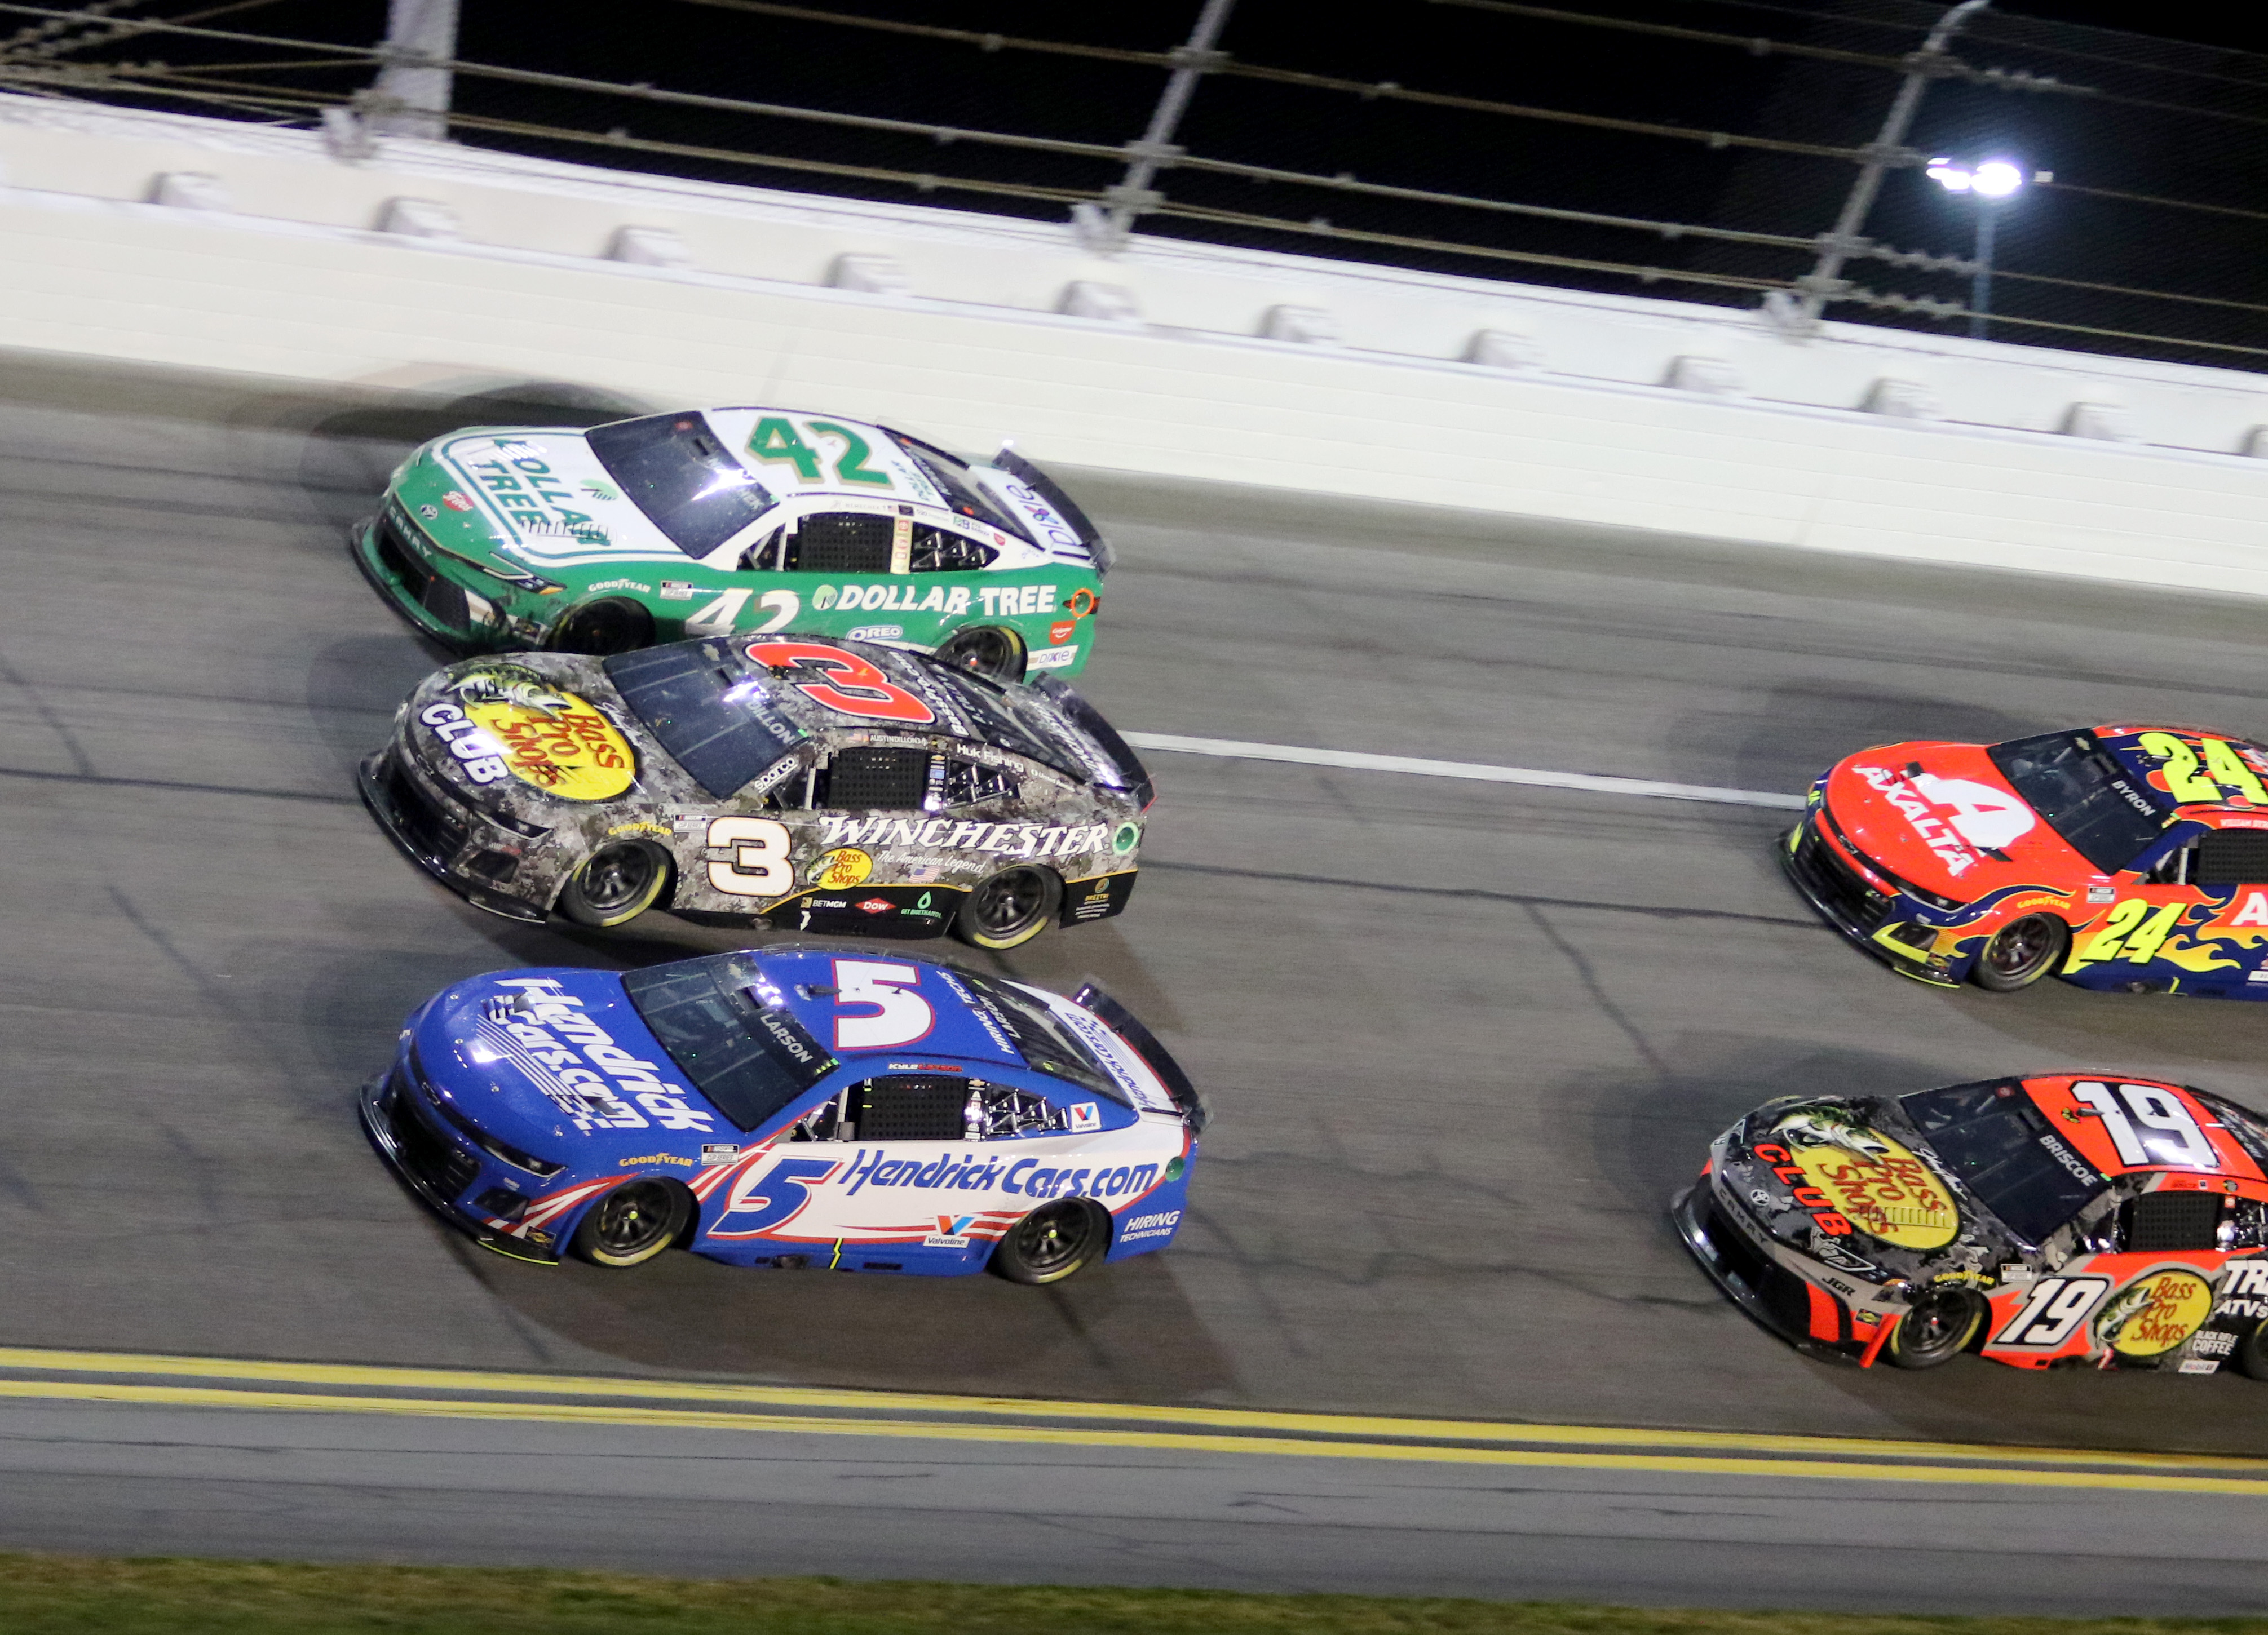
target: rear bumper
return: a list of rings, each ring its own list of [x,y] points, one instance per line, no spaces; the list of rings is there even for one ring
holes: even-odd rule
[[[1670,1213],[1687,1248],[1712,1281],[1742,1311],[1763,1328],[1809,1356],[1855,1366],[1858,1360],[1844,1346],[1818,1340],[1777,1311],[1752,1266],[1763,1257],[1749,1245],[1720,1243],[1712,1229],[1712,1187],[1705,1179],[1680,1192],[1671,1202]],[[1783,1278],[1800,1284],[1802,1279],[1775,1263],[1766,1261],[1764,1277]]]
[[[556,1265],[558,1253],[497,1230],[479,1217],[469,1213],[424,1178],[410,1162],[394,1125],[397,1116],[416,1117],[414,1113],[397,1114],[390,1104],[394,1090],[389,1075],[381,1074],[364,1086],[358,1099],[361,1120],[365,1134],[398,1181],[434,1213],[489,1250],[512,1259],[540,1265]]]
[[[496,891],[454,874],[451,866],[458,847],[438,846],[404,814],[387,785],[387,761],[393,752],[390,746],[364,758],[357,767],[357,789],[366,808],[396,847],[420,868],[475,906],[508,919],[541,925],[549,918],[544,907]]]

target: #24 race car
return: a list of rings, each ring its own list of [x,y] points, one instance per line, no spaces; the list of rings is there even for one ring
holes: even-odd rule
[[[643,417],[589,429],[471,428],[427,443],[394,473],[379,513],[352,531],[352,554],[372,583],[419,628],[467,653],[539,648],[602,655],[691,636],[797,631],[900,642],[1006,680],[1036,671],[1075,675],[1086,663],[1110,551],[1085,514],[1045,473],[1010,449],[976,465],[901,433],[865,423],[776,409],[732,407]]]
[[[941,1275],[991,1269],[1024,1284],[1058,1282],[1099,1259],[1121,1260],[1167,1247],[1181,1222],[1206,1107],[1177,1064],[1137,1020],[1091,985],[1072,1000],[927,959],[855,957],[825,949],[725,953],[625,973],[549,968],[492,973],[445,989],[408,1019],[390,1071],[366,1087],[360,1101],[366,1133],[396,1173],[430,1207],[485,1246],[516,1259],[555,1263],[564,1250],[604,1267],[638,1265],[677,1244],[729,1265]]]
[[[1922,741],[1874,748],[1841,761],[1815,782],[1807,814],[1786,838],[1781,861],[1796,888],[1845,938],[1901,974],[1926,983],[2014,992],[2053,973],[2083,988],[2268,998],[2268,747],[2196,728],[2114,724],[1985,745]]]
[[[659,903],[687,913],[762,920],[778,927],[913,939],[953,931],[980,948],[1012,949],[1057,922],[1078,924],[1120,913],[1130,898],[1152,782],[1131,749],[1074,690],[1049,676],[1034,686],[995,683],[934,657],[865,642],[781,637],[702,639],[604,657],[541,653],[465,662],[427,678],[398,711],[392,743],[361,764],[364,802],[404,852],[479,908],[539,923],[552,908],[588,927],[618,926]]]
[[[1965,1084],[1892,1097],[1792,1097],[1767,1103],[1716,1140],[1700,1182],[1674,1200],[1672,1213],[1690,1250],[1749,1316],[1806,1352],[1831,1359],[1928,1368],[1975,1347],[1987,1359],[2025,1369],[2076,1366],[2213,1375],[2228,1363],[2257,1379],[2268,1373],[2268,1121],[2208,1093],[2151,1081],[2067,1074]]]

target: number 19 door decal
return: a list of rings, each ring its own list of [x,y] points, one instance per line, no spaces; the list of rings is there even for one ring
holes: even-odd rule
[[[2094,1276],[2043,1278],[2036,1285],[2020,1309],[1993,1338],[1993,1345],[2051,1351],[2066,1345],[2111,1287],[2109,1279]]]

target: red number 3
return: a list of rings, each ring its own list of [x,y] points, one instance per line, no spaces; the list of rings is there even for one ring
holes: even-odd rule
[[[918,698],[890,683],[882,672],[867,661],[836,647],[808,642],[778,642],[753,644],[745,650],[750,662],[775,671],[817,672],[811,680],[791,679],[790,685],[818,703],[845,715],[919,724],[933,722],[934,712]]]

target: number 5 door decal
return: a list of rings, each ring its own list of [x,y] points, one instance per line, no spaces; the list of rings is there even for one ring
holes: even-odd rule
[[[2066,1344],[2111,1287],[2109,1279],[2090,1276],[2044,1278],[2036,1285],[2021,1308],[1994,1337],[1993,1344],[2051,1350]]]

